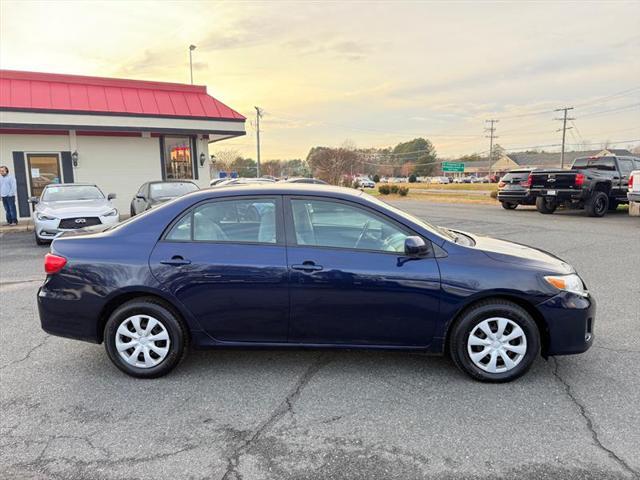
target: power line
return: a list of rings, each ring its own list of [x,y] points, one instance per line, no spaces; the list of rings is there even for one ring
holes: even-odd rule
[[[601,104],[602,103],[607,103],[611,99],[629,96],[629,94],[637,90],[640,90],[640,86],[639,86],[609,95],[597,98],[593,100],[577,104],[574,106],[579,107]]]
[[[632,104],[607,110],[596,112],[589,113],[582,115],[581,114],[581,118],[596,116],[620,111],[632,109],[636,107],[640,106],[640,103],[634,103],[636,104]]]

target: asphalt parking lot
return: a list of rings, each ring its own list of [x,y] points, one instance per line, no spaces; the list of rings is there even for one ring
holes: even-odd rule
[[[195,351],[168,377],[143,382],[125,376],[110,363],[102,347],[50,336],[41,331],[34,298],[42,276],[42,257],[47,249],[35,246],[31,233],[4,234],[1,241],[0,292],[0,477],[12,479],[308,479],[521,478],[540,479],[639,478],[640,468],[640,220],[619,212],[600,219],[587,218],[583,212],[562,212],[546,217],[529,208],[507,211],[493,206],[442,205],[406,200],[397,205],[434,223],[529,244],[552,252],[573,264],[598,300],[595,346],[583,355],[538,360],[526,376],[510,384],[490,385],[474,382],[457,370],[448,359],[403,353],[348,351]]]

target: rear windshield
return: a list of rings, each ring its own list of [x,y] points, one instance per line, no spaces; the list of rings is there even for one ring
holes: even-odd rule
[[[199,189],[193,182],[168,182],[166,183],[154,183],[150,184],[150,196],[153,198],[174,198]]]
[[[42,195],[42,201],[46,202],[57,201],[88,200],[103,199],[104,196],[100,189],[95,186],[88,186],[76,185],[74,186],[64,186],[46,187]]]
[[[526,172],[510,172],[503,176],[501,180],[505,181],[516,180],[526,180],[528,177],[530,172],[528,171]]]
[[[575,169],[593,169],[615,171],[616,169],[615,162],[613,158],[609,157],[599,157],[597,158],[579,158],[574,161],[572,168]]]

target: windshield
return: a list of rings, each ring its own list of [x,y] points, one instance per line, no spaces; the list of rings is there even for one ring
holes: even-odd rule
[[[399,209],[368,194],[362,193],[363,197],[383,207],[411,220],[415,223],[432,232],[451,241],[456,241],[457,235],[450,231],[450,230],[435,226],[403,210]]]
[[[500,179],[505,182],[512,180],[526,180],[529,175],[530,171],[525,171],[527,172],[510,172],[505,175]]]
[[[154,183],[150,184],[150,194],[151,198],[174,198],[199,189],[193,182],[167,182],[165,183]]]
[[[616,169],[615,162],[613,158],[609,157],[601,157],[597,158],[580,158],[575,160],[573,164],[572,169],[595,169],[602,170],[615,171]]]
[[[64,186],[46,187],[42,195],[42,201],[46,202],[61,201],[86,200],[91,200],[104,199],[104,196],[98,187],[86,185],[74,185],[72,186]]]

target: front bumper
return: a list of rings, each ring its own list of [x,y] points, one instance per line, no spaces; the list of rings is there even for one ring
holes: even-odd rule
[[[39,220],[35,214],[33,218],[35,234],[40,240],[52,240],[63,233],[71,230],[71,232],[80,230],[80,228],[76,229],[69,229],[59,228],[60,222],[65,219],[45,220]],[[120,219],[119,214],[111,216],[99,216],[101,224],[93,227],[100,227],[102,228],[111,226],[119,223]]]
[[[640,202],[640,193],[638,192],[629,192],[628,191],[627,196],[630,202]]]
[[[548,332],[548,341],[546,351],[546,355],[561,355],[581,353],[589,349],[593,343],[596,307],[594,296],[583,297],[569,292],[563,292],[536,306],[544,318]]]

